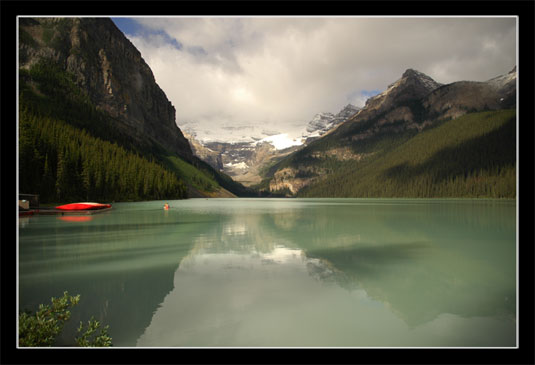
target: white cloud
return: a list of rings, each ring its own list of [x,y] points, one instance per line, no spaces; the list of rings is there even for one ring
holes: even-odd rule
[[[185,122],[201,134],[205,130],[216,136],[219,127],[256,125],[259,130],[270,128],[296,136],[302,128],[318,112],[337,112],[349,102],[363,105],[367,97],[366,91],[383,90],[402,75],[405,69],[413,68],[425,73],[443,84],[459,80],[486,80],[509,71],[516,63],[515,18],[325,18],[291,18],[261,17],[161,18],[134,18],[149,31],[127,36],[140,51],[153,71],[157,82],[176,108],[178,126]],[[181,46],[181,50],[168,42],[174,38]]]

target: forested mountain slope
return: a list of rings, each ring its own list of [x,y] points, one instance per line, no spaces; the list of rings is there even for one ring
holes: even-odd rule
[[[175,109],[155,81],[151,71],[137,50],[108,18],[19,18],[19,192],[41,194],[41,201],[95,200],[135,200],[185,198],[189,196],[234,196],[227,189],[237,194],[248,194],[247,190],[194,156],[187,141],[175,122]]]
[[[364,161],[348,161],[342,164],[329,176],[300,190],[297,196],[310,197],[342,197],[346,196],[361,197],[418,197],[422,198],[451,197],[494,198],[514,198],[516,194],[516,116],[515,110],[502,110],[467,114],[459,118],[447,121],[435,127],[422,132],[386,152]]]
[[[516,107],[516,68],[509,73],[484,82],[463,81],[445,85],[438,84],[428,76],[417,71],[409,69],[384,92],[368,100],[365,106],[354,116],[326,135],[270,167],[265,173],[265,186],[271,190],[299,196],[345,196],[349,197],[372,196],[435,196],[486,196],[515,197],[515,192],[510,187],[509,177],[514,176],[515,162],[516,144],[516,119],[504,116],[515,111],[496,113],[494,118],[484,117],[480,114],[467,115],[483,111],[502,111]],[[440,181],[454,181],[457,186],[465,176],[476,174],[488,176],[487,184],[494,184],[493,179],[498,178],[500,189],[484,186],[487,193],[475,192],[470,189],[437,189],[435,176],[441,176]],[[401,146],[419,151],[416,155],[407,154],[405,163],[393,164],[394,156],[403,156]],[[421,149],[416,142],[425,135],[429,148]],[[429,177],[415,185],[406,183],[417,177]],[[379,169],[388,165],[391,170],[381,176]],[[469,142],[469,136],[480,136],[476,140]],[[415,163],[419,165],[417,174],[412,169]],[[500,167],[513,168],[506,174]],[[435,150],[440,145],[445,151]],[[426,155],[429,161],[420,160]],[[466,140],[467,145],[457,143]],[[480,150],[489,151],[479,155]],[[386,165],[379,165],[382,160]],[[464,116],[468,118],[456,120]]]

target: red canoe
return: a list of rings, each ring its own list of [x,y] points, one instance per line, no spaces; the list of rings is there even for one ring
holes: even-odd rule
[[[56,209],[63,210],[94,210],[98,209],[111,208],[111,204],[105,204],[89,202],[83,202],[81,203],[74,203],[57,206]]]

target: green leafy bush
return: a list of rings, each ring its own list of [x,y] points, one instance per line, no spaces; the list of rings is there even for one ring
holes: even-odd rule
[[[57,337],[61,332],[66,321],[70,319],[71,315],[70,308],[78,304],[81,295],[69,296],[68,292],[64,292],[63,296],[59,298],[51,298],[51,305],[40,304],[36,313],[32,313],[24,312],[19,315],[19,346],[24,347],[47,347],[54,346]],[[100,323],[92,317],[88,322],[88,328],[82,333],[84,327],[81,321],[77,332],[81,335],[75,339],[77,345],[83,347],[110,347],[112,338],[107,335],[108,326],[102,328],[98,334],[97,331],[100,327]]]
[[[77,332],[83,334],[75,339],[79,347],[108,347],[112,346],[111,339],[107,334],[107,330],[110,326],[105,326],[98,334],[97,331],[100,326],[100,322],[95,320],[93,317],[88,321],[88,326],[85,332],[82,332],[84,327],[81,321]]]

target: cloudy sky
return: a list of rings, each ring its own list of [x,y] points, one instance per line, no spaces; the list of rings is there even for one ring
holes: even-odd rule
[[[438,82],[447,83],[462,80],[484,81],[511,70],[516,64],[516,17],[484,18],[446,18],[310,17],[145,17],[129,18],[111,18],[138,49],[154,73],[156,80],[177,110],[177,123],[181,129],[196,131],[198,139],[227,140],[285,132],[291,137],[297,137],[317,112],[331,112],[335,114],[349,103],[362,107],[366,99],[385,90],[387,86],[397,80],[407,68],[413,68],[428,75]]]

